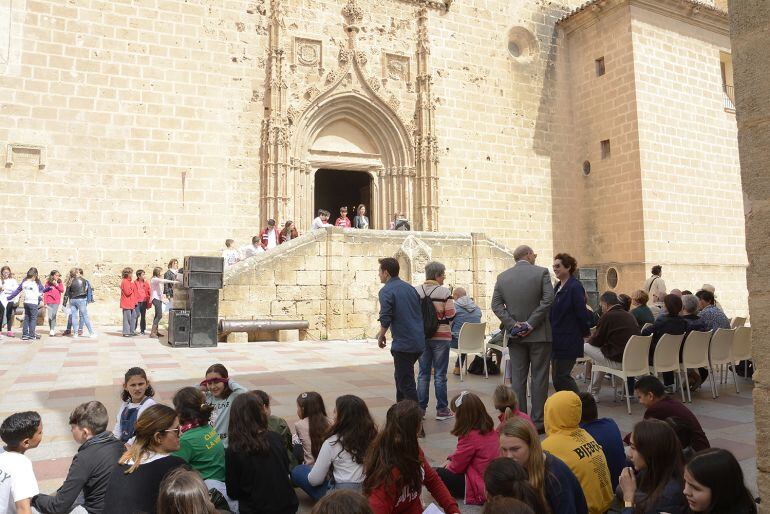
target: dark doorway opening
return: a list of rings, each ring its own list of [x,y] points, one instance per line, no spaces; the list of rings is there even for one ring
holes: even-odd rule
[[[358,204],[365,204],[371,228],[375,228],[371,213],[372,179],[368,173],[357,171],[320,169],[315,174],[314,217],[318,209],[326,209],[332,214],[329,223],[333,224],[339,215],[339,209],[343,206],[348,206],[348,215],[352,224]]]

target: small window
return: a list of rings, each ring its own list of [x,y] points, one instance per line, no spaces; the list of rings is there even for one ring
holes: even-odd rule
[[[583,162],[582,168],[582,172],[584,176],[588,176],[591,172],[591,165],[590,161],[587,160]]]
[[[516,58],[520,57],[521,55],[521,51],[517,43],[513,41],[509,41],[508,46],[508,50],[511,55],[512,56]]]
[[[610,158],[611,155],[611,151],[610,140],[605,140],[601,141],[601,159],[606,159]]]
[[[596,75],[598,76],[602,76],[606,73],[605,66],[605,61],[603,56],[595,60],[595,65]]]
[[[610,266],[606,273],[606,278],[607,286],[611,289],[617,288],[618,282],[618,272],[616,268]]]

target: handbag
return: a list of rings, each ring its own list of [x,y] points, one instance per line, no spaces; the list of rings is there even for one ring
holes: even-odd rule
[[[228,512],[230,508],[226,498],[224,496],[220,491],[214,488],[208,490],[210,502],[214,505],[216,509]]]
[[[501,372],[499,366],[492,356],[488,354],[484,357],[476,355],[471,363],[468,367],[468,373],[476,375],[484,375],[484,358],[486,359],[487,365],[487,375],[497,375]]]

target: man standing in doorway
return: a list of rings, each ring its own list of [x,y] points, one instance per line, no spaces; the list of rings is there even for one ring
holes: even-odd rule
[[[394,375],[396,387],[396,402],[406,399],[418,402],[414,372],[414,365],[424,350],[425,340],[420,298],[414,287],[399,278],[400,265],[395,258],[381,258],[379,262],[379,279],[384,285],[379,292],[380,311],[379,318],[381,327],[377,337],[379,348],[386,348],[386,332],[390,328],[392,339],[391,348],[394,364]]]
[[[544,406],[547,396],[552,340],[548,312],[555,296],[548,269],[534,265],[537,256],[529,246],[521,245],[514,252],[515,265],[502,273],[497,278],[492,299],[492,309],[509,333],[508,345],[512,370],[512,386],[519,398],[521,411],[529,413],[539,432],[544,433]],[[527,411],[527,382],[531,366],[532,380],[531,410]]]
[[[662,266],[656,265],[651,268],[651,275],[645,282],[644,287],[644,291],[648,293],[649,298],[655,307],[662,308],[664,307],[663,300],[666,295],[666,285],[662,278]]]
[[[260,237],[261,245],[264,250],[268,250],[276,247],[280,242],[280,237],[278,229],[276,227],[276,223],[274,219],[268,219],[267,223],[267,227],[260,233]]]
[[[347,206],[341,206],[340,209],[340,216],[336,219],[335,224],[336,227],[347,228],[351,228],[351,222],[348,216],[348,210]]]

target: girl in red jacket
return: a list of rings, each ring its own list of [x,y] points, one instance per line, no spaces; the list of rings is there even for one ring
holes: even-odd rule
[[[135,320],[134,313],[137,301],[137,296],[136,291],[131,279],[133,268],[127,267],[122,270],[122,279],[120,287],[121,290],[120,305],[123,315],[123,337],[130,337],[134,335],[134,330]]]
[[[494,423],[481,399],[473,393],[464,391],[451,400],[450,406],[455,413],[455,424],[451,433],[458,437],[456,452],[449,456],[444,466],[435,470],[454,497],[465,498],[465,503],[471,505],[482,505],[486,500],[484,489],[484,473],[489,463],[499,456],[499,446],[498,435],[494,428]]]
[[[47,316],[49,324],[49,336],[55,336],[56,318],[59,306],[61,302],[61,297],[64,290],[60,274],[57,270],[52,270],[49,275],[44,288],[44,293],[43,297],[47,312]]]
[[[421,514],[424,510],[420,498],[424,484],[446,514],[460,514],[457,504],[435,471],[428,463],[418,443],[418,437],[422,424],[422,413],[416,402],[409,400],[404,400],[392,406],[387,412],[385,425],[373,442],[365,460],[365,478],[363,488],[374,514]]]
[[[134,321],[133,330],[135,333],[138,323],[142,335],[145,335],[146,325],[146,313],[148,304],[150,301],[150,286],[149,282],[145,280],[145,270],[136,270],[136,279],[134,282],[135,291],[137,296],[134,314]]]

